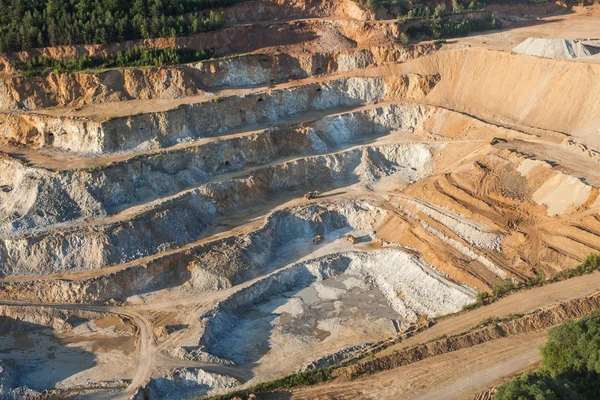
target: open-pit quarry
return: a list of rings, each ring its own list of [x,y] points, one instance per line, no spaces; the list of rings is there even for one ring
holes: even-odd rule
[[[491,293],[501,284],[526,284],[575,267],[600,246],[600,6],[551,3],[488,4],[474,18],[493,13],[503,27],[441,42],[414,38],[407,45],[404,32],[418,22],[397,20],[397,5],[364,6],[349,0],[245,1],[222,9],[226,23],[220,29],[188,36],[144,40],[143,46],[216,48],[215,58],[186,64],[25,75],[14,68],[14,61],[43,57],[107,56],[135,44],[131,41],[102,45],[67,45],[0,54],[0,399],[63,398],[92,399],[191,399],[240,391],[296,372],[334,366],[332,381],[312,387],[275,390],[268,398],[344,398],[469,399],[538,364],[540,346],[549,327],[598,307],[599,273],[521,291],[484,307],[475,308],[478,291]],[[475,331],[451,341],[489,317],[512,318],[492,333]]]

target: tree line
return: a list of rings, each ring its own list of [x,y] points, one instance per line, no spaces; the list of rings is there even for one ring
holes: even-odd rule
[[[23,76],[35,76],[47,74],[51,72],[60,73],[66,73],[94,69],[99,69],[153,66],[175,65],[209,59],[214,57],[215,53],[214,49],[196,50],[184,47],[162,49],[154,48],[131,47],[110,57],[92,57],[88,55],[80,56],[68,61],[64,61],[42,56],[35,57],[27,61],[17,61],[12,64]]]
[[[245,0],[134,0],[130,1],[110,0],[0,0],[0,52],[28,50],[32,48],[62,45],[87,44],[104,44],[130,40],[164,37],[183,36],[216,29],[224,25],[224,17],[222,13],[208,12],[200,12],[200,10],[218,7],[225,7]]]
[[[381,7],[399,7],[405,10],[402,14],[405,14],[417,4],[421,4],[424,2],[420,2],[411,0],[354,0],[362,9]],[[482,5],[491,4],[511,4],[534,3],[539,3],[548,2],[551,0],[484,0]],[[437,5],[445,5],[452,1],[440,0]]]
[[[466,36],[473,32],[498,29],[502,28],[502,23],[492,15],[489,14],[480,19],[468,17],[457,20],[446,19],[435,16],[425,19],[420,26],[412,26],[407,29],[407,34],[411,37],[427,36],[436,39],[441,39]]]

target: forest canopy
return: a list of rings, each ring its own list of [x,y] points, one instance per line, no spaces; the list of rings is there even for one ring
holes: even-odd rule
[[[130,1],[116,0],[0,0],[0,52],[28,50],[32,48],[62,45],[87,44],[104,44],[128,40],[181,36],[217,29],[224,24],[223,14],[214,12],[200,12],[204,9],[229,6],[244,0],[134,0]]]

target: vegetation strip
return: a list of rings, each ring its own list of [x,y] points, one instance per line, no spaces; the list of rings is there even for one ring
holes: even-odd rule
[[[582,263],[575,267],[561,271],[550,279],[546,279],[544,273],[541,269],[537,269],[535,278],[525,283],[517,284],[509,277],[506,278],[493,288],[492,294],[485,292],[479,291],[475,303],[465,306],[461,312],[471,310],[486,305],[490,304],[510,294],[524,290],[542,286],[593,273],[600,270],[600,255],[593,253],[587,256]],[[439,319],[445,319],[458,314],[449,314]]]
[[[94,69],[98,70],[114,68],[157,66],[173,65],[206,60],[214,57],[215,53],[214,49],[196,50],[184,47],[161,49],[153,48],[133,47],[122,51],[111,57],[91,57],[85,54],[70,61],[63,61],[43,56],[36,57],[26,62],[16,61],[12,63],[13,67],[26,77],[32,76],[45,75],[51,72],[58,73],[68,73]]]
[[[379,7],[379,6],[386,7],[399,7],[405,11],[406,13],[410,8],[407,6],[415,3],[404,0],[354,0],[361,8],[365,9]],[[547,0],[490,0],[479,3],[484,5],[499,4],[526,4],[530,3],[533,4],[551,2]],[[453,3],[457,1],[456,0],[453,1]]]
[[[408,28],[407,33],[410,37],[415,38],[423,35],[429,37],[436,39],[442,39],[466,36],[473,32],[500,29],[503,24],[491,14],[487,14],[482,18],[465,17],[458,20],[452,20],[447,17],[433,17],[425,19],[421,26],[412,26]]]

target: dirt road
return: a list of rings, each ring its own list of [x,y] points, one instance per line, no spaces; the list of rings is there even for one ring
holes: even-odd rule
[[[384,372],[364,379],[308,388],[293,392],[292,398],[297,399],[417,399],[421,400],[430,399],[469,399],[473,395],[500,382],[505,378],[534,367],[539,360],[539,348],[545,341],[546,331],[509,337],[425,360],[394,370]],[[289,398],[289,392],[272,398]]]

